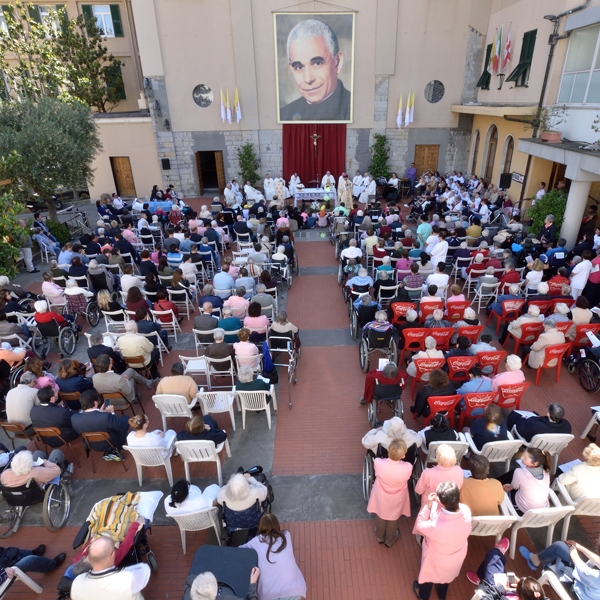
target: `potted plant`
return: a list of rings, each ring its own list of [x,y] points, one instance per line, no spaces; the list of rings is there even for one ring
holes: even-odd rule
[[[554,130],[558,125],[564,122],[568,108],[564,105],[552,105],[537,108],[531,113],[531,117],[528,125],[539,132],[541,140],[547,143],[561,143],[562,139],[562,132]]]

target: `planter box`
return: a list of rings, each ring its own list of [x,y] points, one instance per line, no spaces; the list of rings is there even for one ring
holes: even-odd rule
[[[547,143],[562,143],[562,133],[553,131],[546,131],[541,134],[541,140]]]

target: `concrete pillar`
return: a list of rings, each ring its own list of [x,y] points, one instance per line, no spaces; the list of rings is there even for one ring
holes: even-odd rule
[[[568,196],[565,216],[560,233],[560,237],[565,238],[567,243],[567,248],[571,248],[577,244],[577,235],[579,231],[588,199],[591,187],[591,181],[580,181],[572,180]]]

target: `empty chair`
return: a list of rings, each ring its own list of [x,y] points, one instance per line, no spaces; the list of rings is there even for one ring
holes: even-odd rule
[[[197,396],[197,399],[200,403],[203,415],[229,412],[231,420],[232,428],[235,432],[235,419],[233,406],[234,400],[234,395],[232,391],[206,392],[201,388]]]
[[[277,410],[277,403],[274,385],[271,385],[270,390],[266,391],[261,390],[257,391],[245,391],[233,389],[233,392],[236,396],[238,407],[242,412],[243,430],[245,427],[246,411],[260,411],[265,410],[269,429],[271,428],[271,413],[270,404],[267,400],[267,396],[271,396],[273,406],[275,411]]]
[[[172,417],[185,418],[189,420],[193,418],[192,408],[197,404],[199,398],[194,398],[188,403],[184,396],[172,394],[157,394],[152,397],[153,402],[161,414],[162,419],[163,431],[167,431],[167,418]]]
[[[212,440],[185,440],[175,442],[175,447],[184,464],[186,481],[191,481],[190,476],[189,464],[203,462],[215,462],[217,470],[218,484],[222,487],[222,472],[219,454],[225,446],[227,456],[231,458],[231,454],[228,440],[216,446]]]

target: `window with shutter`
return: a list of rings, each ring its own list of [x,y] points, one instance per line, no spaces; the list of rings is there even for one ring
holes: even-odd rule
[[[110,10],[115,34],[114,32],[115,37],[124,37],[123,29],[120,12],[120,8],[119,4],[110,4]]]
[[[506,79],[507,82],[514,82],[516,87],[527,87],[535,45],[537,30],[532,30],[524,33],[523,38],[520,55],[519,62],[515,69],[512,71]]]
[[[115,30],[110,7],[109,5],[92,5],[91,9],[96,22],[97,27],[102,31],[104,36],[108,38],[112,38],[115,37]]]
[[[105,77],[107,88],[116,92],[116,97],[120,100],[125,100],[126,97],[121,68],[122,67],[118,66],[116,67],[105,67]]]
[[[482,89],[490,90],[491,74],[488,70],[488,66],[492,50],[493,44],[489,44],[487,47],[486,52],[484,64],[483,71],[476,85],[478,87]]]

